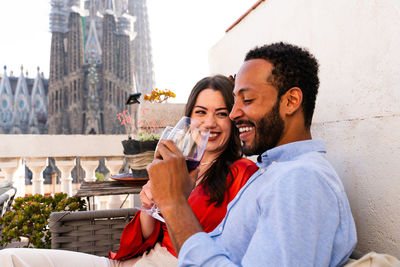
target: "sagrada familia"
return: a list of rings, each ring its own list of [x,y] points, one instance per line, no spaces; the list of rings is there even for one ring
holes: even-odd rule
[[[50,73],[48,81],[39,72],[35,79],[27,79],[22,72],[18,79],[12,75],[8,76],[5,67],[0,84],[0,133],[38,133],[61,134],[116,134],[125,132],[116,116],[126,108],[125,104],[128,94],[137,91],[147,94],[152,90],[154,79],[148,18],[147,13],[146,0],[51,0],[50,27],[51,35]]]

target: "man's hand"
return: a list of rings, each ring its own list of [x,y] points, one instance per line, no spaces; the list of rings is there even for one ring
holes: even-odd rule
[[[158,145],[158,148],[156,152],[154,161],[149,165],[147,167],[151,183],[151,192],[158,207],[162,211],[163,207],[170,205],[174,205],[174,203],[181,201],[186,201],[194,187],[195,183],[194,175],[189,175],[186,164],[185,158],[172,140],[161,140]]]
[[[150,186],[152,195],[166,222],[169,234],[173,243],[176,252],[179,253],[181,247],[186,240],[195,233],[202,231],[202,227],[195,216],[187,200],[194,187],[198,171],[196,170],[189,175],[184,157],[180,151],[171,140],[161,140],[158,145],[158,148],[155,154],[155,158],[153,162],[147,166],[147,169],[151,183]]]

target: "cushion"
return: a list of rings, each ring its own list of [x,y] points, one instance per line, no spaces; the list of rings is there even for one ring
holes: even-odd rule
[[[381,254],[374,252],[370,252],[358,260],[354,260],[350,259],[344,266],[345,267],[399,267],[400,265],[400,261],[394,257],[390,255],[386,254]]]

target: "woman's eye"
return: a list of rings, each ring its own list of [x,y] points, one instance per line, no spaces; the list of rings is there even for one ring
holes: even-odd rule
[[[198,114],[206,114],[206,112],[202,110],[197,110],[193,113]]]
[[[217,113],[217,116],[222,117],[228,117],[228,113],[224,112],[220,113]]]

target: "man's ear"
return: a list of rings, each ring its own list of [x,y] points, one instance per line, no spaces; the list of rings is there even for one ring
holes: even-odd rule
[[[282,99],[281,106],[281,110],[284,114],[289,115],[289,116],[294,114],[301,106],[303,98],[302,90],[298,87],[292,87],[280,98]]]

